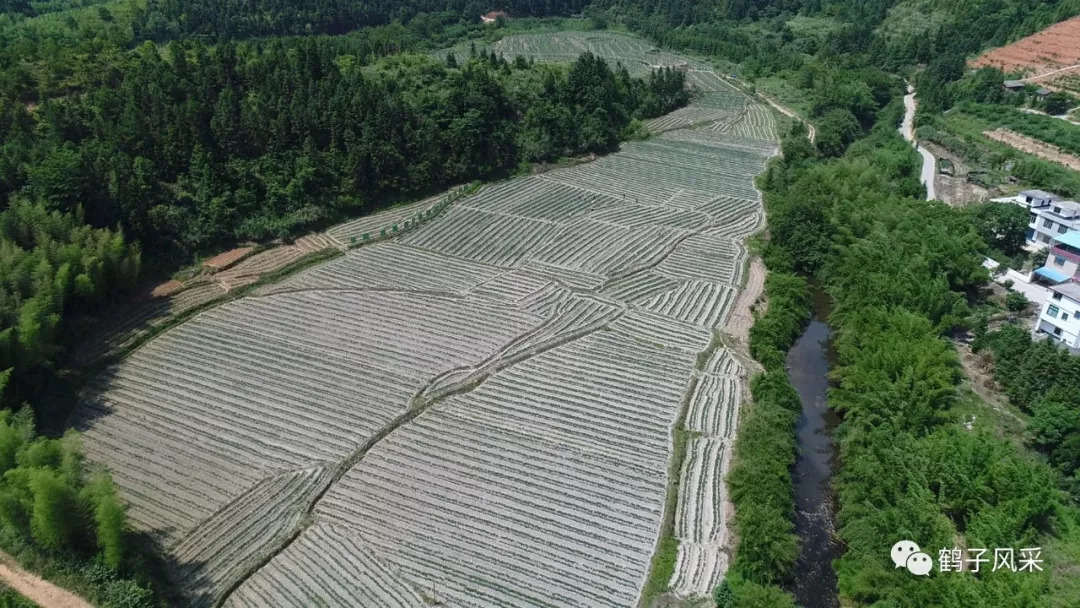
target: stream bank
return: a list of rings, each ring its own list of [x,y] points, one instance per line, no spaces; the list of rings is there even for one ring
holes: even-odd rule
[[[828,297],[815,285],[813,316],[805,331],[788,353],[786,367],[789,380],[799,395],[803,410],[796,427],[796,436],[799,449],[793,473],[796,513],[795,530],[801,541],[800,553],[795,566],[795,582],[792,588],[797,604],[804,608],[834,608],[838,607],[837,578],[831,562],[841,555],[841,547],[834,537],[834,505],[831,482],[836,456],[836,448],[832,438],[839,419],[827,406],[828,374],[831,359],[829,345],[830,329],[826,322],[829,310]]]

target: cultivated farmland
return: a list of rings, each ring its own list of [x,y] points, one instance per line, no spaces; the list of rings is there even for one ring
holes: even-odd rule
[[[988,66],[998,68],[1006,72],[1019,71],[1030,77],[1035,77],[1073,66],[1080,67],[1080,17],[1075,17],[1051,26],[1037,33],[1006,46],[989,51],[972,62],[973,67]]]
[[[76,415],[90,457],[109,466],[128,500],[133,524],[159,541],[178,585],[194,606],[470,606],[628,607],[637,604],[666,518],[679,542],[678,566],[670,585],[681,596],[706,596],[726,569],[727,511],[723,481],[745,382],[739,357],[721,331],[737,298],[746,252],[742,240],[761,225],[762,205],[751,181],[777,149],[772,115],[703,68],[693,76],[708,87],[689,112],[714,113],[696,129],[676,129],[587,164],[486,186],[410,232],[369,245],[208,311],[158,337],[97,378]],[[576,57],[584,33],[512,37],[501,42],[507,52],[548,48],[545,60]],[[359,222],[327,231],[340,241],[371,228]],[[672,454],[675,425],[690,438],[683,454]],[[664,512],[671,481],[680,481],[677,508]],[[606,44],[648,45],[637,39],[608,35]],[[650,60],[682,62],[677,56],[652,52]]]

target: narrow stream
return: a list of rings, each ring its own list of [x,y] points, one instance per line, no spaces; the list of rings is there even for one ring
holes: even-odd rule
[[[836,576],[831,561],[840,556],[840,547],[833,539],[834,522],[830,482],[835,456],[832,438],[838,419],[826,404],[828,383],[830,330],[825,321],[828,314],[828,298],[819,290],[815,290],[815,302],[813,318],[803,334],[790,351],[787,360],[788,377],[802,400],[802,412],[796,428],[799,451],[793,475],[796,509],[795,530],[801,540],[801,551],[796,563],[794,593],[797,604],[804,608],[836,608],[838,604]]]

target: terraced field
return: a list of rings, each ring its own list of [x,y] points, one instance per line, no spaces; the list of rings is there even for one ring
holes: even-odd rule
[[[192,606],[575,606],[623,608],[637,604],[666,518],[672,518],[680,556],[671,589],[683,596],[706,596],[726,569],[727,509],[723,482],[746,375],[721,332],[735,302],[746,255],[742,240],[761,224],[761,204],[751,181],[776,149],[770,114],[710,73],[701,74],[716,90],[701,96],[697,109],[737,108],[743,118],[726,127],[675,129],[588,164],[486,186],[406,234],[370,244],[198,316],[158,337],[97,378],[75,417],[91,459],[108,464],[129,503],[133,524],[158,540]],[[530,50],[552,42],[525,36],[503,40],[507,49]],[[672,432],[679,423],[693,437],[683,454],[672,454]],[[676,512],[664,514],[673,474],[680,480]],[[360,222],[327,231],[339,241],[366,229]],[[570,34],[563,43],[572,55],[583,34]],[[649,45],[619,36],[618,44]]]

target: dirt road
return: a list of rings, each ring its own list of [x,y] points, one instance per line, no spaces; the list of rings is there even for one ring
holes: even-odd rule
[[[912,86],[908,84],[908,94],[904,97],[905,109],[905,115],[900,130],[903,137],[908,141],[913,144],[921,156],[923,161],[920,179],[927,191],[927,200],[934,200],[936,196],[934,181],[936,172],[936,159],[930,152],[918,144],[914,131],[914,118],[916,109],[915,92]]]
[[[43,608],[94,608],[91,604],[73,593],[49,582],[36,575],[25,570],[8,554],[0,552],[0,579],[7,585],[25,597]]]
[[[816,131],[813,125],[793,111],[781,105],[766,95],[758,93],[758,96],[766,102],[785,115],[795,119],[806,125],[808,129],[808,136],[811,143],[815,143]]]

